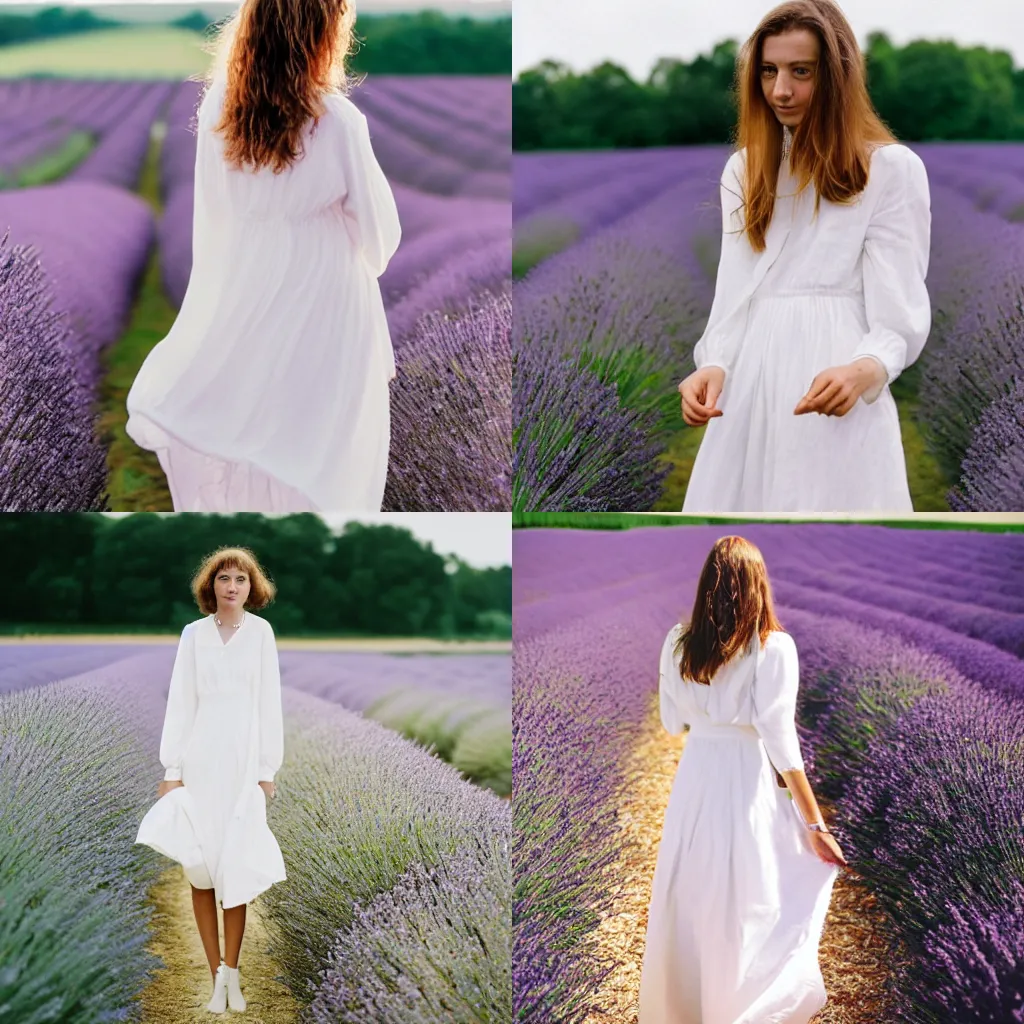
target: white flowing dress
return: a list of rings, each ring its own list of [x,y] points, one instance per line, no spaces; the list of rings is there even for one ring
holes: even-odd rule
[[[708,422],[692,471],[682,511],[688,513],[767,514],[842,512],[911,512],[912,508],[897,410],[888,386],[920,355],[931,327],[931,308],[925,281],[929,260],[931,216],[928,178],[922,159],[902,144],[880,146],[872,152],[868,185],[850,207],[823,200],[815,221],[813,181],[799,194],[787,158],[782,159],[776,202],[763,253],[756,254],[742,232],[743,149],[731,155],[721,179],[723,238],[714,299],[706,330],[694,350],[696,367],[719,366],[727,372],[718,405],[723,415]],[[886,369],[886,381],[874,394],[865,393],[845,417],[792,413],[818,373],[864,356],[875,357]]]
[[[267,621],[246,611],[243,623],[225,644],[211,615],[188,624],[182,632],[173,668],[159,755],[167,779],[184,782],[160,798],[143,818],[135,840],[180,863],[192,886],[215,890],[215,897],[224,908],[243,905],[286,876],[282,853],[266,821],[266,796],[259,782],[273,780],[283,758],[283,730],[279,666],[273,630]]]
[[[378,280],[399,244],[401,231],[393,193],[372,151],[366,117],[342,94],[324,94],[325,112],[316,128],[305,126],[303,155],[283,173],[233,169],[225,163],[223,137],[212,130],[221,112],[227,80],[222,71],[200,103],[194,188],[193,263],[185,298],[171,332],[150,351],[129,392],[127,432],[139,446],[155,451],[168,481],[175,511],[264,512],[379,510],[383,499],[390,439],[389,382],[396,369]]]
[[[804,767],[794,721],[799,659],[791,636],[772,631],[762,648],[756,635],[747,651],[720,669],[709,686],[681,680],[673,650],[680,626],[672,628],[661,651],[660,703],[663,726],[674,735],[691,726],[670,794],[653,881],[640,990],[639,1024],[805,1024],[827,1002],[818,960],[818,948],[837,870],[818,859],[809,846],[803,822],[787,791],[778,787],[773,772]]]

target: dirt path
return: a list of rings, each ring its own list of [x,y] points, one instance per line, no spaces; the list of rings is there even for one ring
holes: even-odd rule
[[[163,874],[151,892],[151,900],[156,910],[153,925],[155,936],[148,948],[163,960],[165,968],[157,973],[141,997],[143,1024],[194,1024],[198,1021],[211,1021],[231,1017],[231,1010],[220,1016],[208,1013],[205,1008],[212,991],[211,976],[193,915],[189,885],[176,865]],[[298,1004],[284,985],[274,980],[279,971],[266,952],[268,946],[266,926],[259,912],[258,901],[248,906],[246,928],[239,964],[242,990],[248,1005],[242,1019],[258,1024],[295,1024],[298,1020]],[[223,923],[221,919],[221,934],[223,943]]]
[[[620,965],[603,984],[596,1001],[601,1010],[590,1015],[585,1024],[637,1024],[639,984],[645,937],[650,890],[667,803],[683,741],[664,732],[655,701],[627,772],[629,804],[622,812],[625,824],[622,856],[614,869],[619,890],[615,912],[603,919],[597,930],[602,953]],[[827,1008],[814,1018],[813,1024],[876,1024],[887,1019],[885,998],[879,994],[891,963],[890,951],[879,927],[880,915],[869,894],[852,879],[841,877],[836,883],[820,951],[820,960],[829,1000]]]

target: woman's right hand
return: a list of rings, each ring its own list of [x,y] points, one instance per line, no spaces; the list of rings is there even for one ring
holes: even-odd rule
[[[715,406],[724,386],[726,371],[719,366],[707,366],[692,373],[678,385],[681,401],[683,419],[690,426],[702,426],[712,418],[722,415],[722,411]]]
[[[175,788],[181,787],[185,784],[180,780],[162,780],[158,787],[158,799],[160,799]]]
[[[809,830],[808,835],[812,850],[822,861],[832,865],[844,867],[848,866],[845,858],[839,845],[832,834]]]

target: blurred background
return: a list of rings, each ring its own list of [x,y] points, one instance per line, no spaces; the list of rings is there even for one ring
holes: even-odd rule
[[[190,275],[195,136],[191,125],[210,58],[204,47],[212,26],[236,10],[239,4],[75,3],[57,7],[0,3],[0,241],[0,316],[0,509],[7,511],[171,511],[170,497],[155,457],[137,448],[124,434],[125,398],[142,360],[173,324]],[[351,98],[369,118],[374,149],[397,195],[404,240],[381,282],[400,371],[392,387],[392,457],[384,509],[392,511],[507,510],[510,506],[510,275],[511,3],[369,0],[360,4],[352,69],[361,79]]]
[[[682,424],[675,386],[693,368],[692,347],[702,332],[713,296],[721,233],[718,181],[734,134],[736,112],[732,91],[737,51],[772,4],[739,0],[698,8],[640,0],[628,8],[603,0],[585,7],[562,0],[522,0],[517,4],[513,58],[514,176],[516,352],[523,380],[539,381],[517,411],[515,427],[523,451],[514,484],[517,510],[679,510],[702,433]],[[933,304],[933,330],[923,355],[895,384],[915,511],[1024,511],[1024,97],[1024,26],[1003,0],[983,0],[967,6],[939,0],[923,8],[870,0],[845,0],[841,5],[864,51],[871,99],[893,133],[921,156],[929,170],[933,223],[928,285]],[[563,454],[583,406],[590,425],[570,461]]]

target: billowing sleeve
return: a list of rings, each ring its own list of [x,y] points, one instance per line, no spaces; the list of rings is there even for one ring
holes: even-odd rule
[[[898,150],[890,154],[875,153],[875,162],[881,156],[895,158],[884,164],[885,186],[867,228],[862,261],[865,310],[869,331],[862,339],[853,357],[873,356],[885,368],[887,381],[863,396],[865,402],[872,403],[886,385],[891,385],[898,375],[920,356],[931,328],[931,305],[925,281],[929,263],[931,224],[929,183],[924,163],[918,155],[904,147],[885,147]]]
[[[259,728],[260,734],[259,757],[259,781],[272,781],[283,760],[283,729],[280,675],[278,652],[272,627],[267,623],[261,643],[261,674],[259,708]]]
[[[164,780],[179,782],[182,778],[182,759],[190,737],[195,717],[197,701],[194,630],[191,624],[186,626],[181,635],[172,671],[160,747],[160,760],[165,770]]]
[[[791,636],[783,632],[772,632],[765,643],[763,658],[757,667],[753,690],[753,723],[763,741],[772,765],[780,772],[804,768],[795,722],[796,704],[799,682],[799,666],[796,646]]]
[[[698,370],[707,366],[718,366],[728,373],[734,364],[739,340],[738,332],[728,327],[728,315],[734,308],[750,272],[750,245],[743,230],[742,209],[742,187],[739,175],[742,158],[740,152],[735,152],[727,163],[720,182],[722,218],[722,240],[713,301],[706,327],[694,350],[694,361]]]
[[[659,684],[660,713],[663,726],[668,733],[675,735],[681,734],[686,724],[682,716],[679,704],[679,692],[682,682],[674,657],[674,648],[682,627],[677,623],[669,632],[662,646],[660,661]]]
[[[372,149],[367,118],[350,104],[341,158],[346,194],[342,202],[342,209],[351,238],[376,276],[383,274],[401,239],[401,228],[396,202],[391,188]]]

